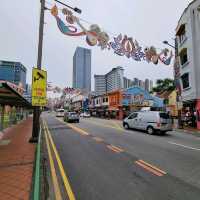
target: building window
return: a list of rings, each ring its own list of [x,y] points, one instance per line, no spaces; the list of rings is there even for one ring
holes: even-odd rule
[[[178,36],[179,45],[180,44],[181,44],[185,41],[187,37],[186,38],[186,33],[185,24],[181,25],[176,35]]]
[[[186,73],[181,76],[183,89],[185,89],[189,87],[190,86],[189,83],[189,73]]]
[[[187,49],[185,48],[181,50],[183,51],[180,52],[180,59],[181,65],[183,65],[187,63],[188,61]]]

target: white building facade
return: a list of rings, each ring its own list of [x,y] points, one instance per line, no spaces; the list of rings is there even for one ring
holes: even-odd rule
[[[94,75],[95,83],[95,93],[98,95],[104,94],[108,92],[124,88],[124,78],[123,80],[124,74],[124,69],[122,67],[118,66],[118,67],[112,69],[111,71],[104,75]]]
[[[180,93],[179,93],[181,101],[185,104],[185,107],[191,108],[192,111],[197,112],[199,115],[197,118],[200,122],[200,4],[200,0],[193,0],[189,5],[184,11],[178,23],[176,30],[176,38],[177,56],[175,70],[175,79],[178,80],[179,87]],[[197,119],[197,125],[200,129],[200,124]]]

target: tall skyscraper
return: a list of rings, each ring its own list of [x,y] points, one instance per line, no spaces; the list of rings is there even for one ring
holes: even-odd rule
[[[27,69],[20,62],[4,61],[1,60],[0,63],[0,80],[3,80],[8,81],[17,85],[22,84],[24,89],[26,88],[26,75]]]
[[[85,92],[90,92],[91,90],[91,50],[89,49],[84,48],[80,47],[77,47],[75,53],[73,57],[73,88],[78,88]]]

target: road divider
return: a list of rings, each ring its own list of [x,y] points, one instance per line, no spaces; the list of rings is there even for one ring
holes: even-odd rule
[[[124,150],[120,148],[113,145],[107,145],[107,148],[117,153],[125,152],[124,151]]]
[[[165,175],[168,174],[164,171],[160,169],[155,166],[148,163],[142,160],[139,160],[135,161],[135,163],[147,171],[152,173],[153,174],[157,176],[161,176],[160,177]]]
[[[69,198],[69,200],[75,200],[75,196],[72,190],[71,186],[69,182],[69,179],[68,179],[63,166],[59,155],[53,140],[50,132],[46,123],[47,122],[45,122],[47,133],[48,138],[52,147],[53,151],[55,155],[55,157],[57,161],[58,165],[61,175],[64,185],[65,188]]]

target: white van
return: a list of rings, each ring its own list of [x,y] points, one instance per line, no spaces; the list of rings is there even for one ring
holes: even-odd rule
[[[147,132],[148,134],[152,134],[157,131],[161,132],[159,133],[164,133],[168,131],[172,131],[172,120],[170,116],[166,112],[154,111],[144,111],[142,112],[134,112],[124,119],[123,124],[124,128],[128,129],[131,128],[148,131]]]
[[[64,109],[57,109],[56,112],[56,117],[64,117]]]

